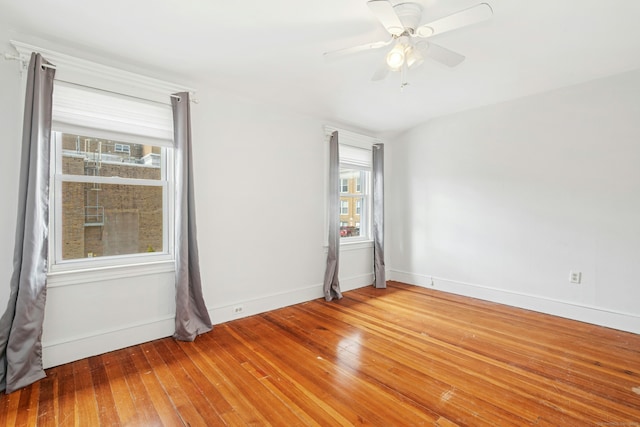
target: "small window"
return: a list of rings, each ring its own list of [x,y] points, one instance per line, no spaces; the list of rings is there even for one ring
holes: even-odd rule
[[[349,191],[349,180],[345,178],[345,179],[340,178],[340,192],[343,193],[348,193]]]
[[[339,218],[341,243],[369,242],[371,238],[371,221],[372,155],[372,146],[379,141],[371,137],[344,130],[336,129],[326,125],[325,129],[327,137],[337,130],[339,134],[339,177],[337,182],[340,202],[339,207]]]
[[[347,200],[341,200],[340,203],[340,214],[343,215],[349,215],[349,201]]]
[[[114,151],[117,153],[124,153],[129,154],[131,153],[130,146],[131,145],[115,143]]]

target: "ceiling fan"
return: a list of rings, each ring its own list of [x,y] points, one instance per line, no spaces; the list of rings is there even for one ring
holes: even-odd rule
[[[384,80],[390,72],[400,72],[401,78],[401,90],[408,84],[406,80],[407,71],[420,65],[427,57],[453,68],[464,60],[464,56],[434,43],[429,39],[434,36],[469,25],[489,19],[494,12],[488,3],[481,3],[431,22],[421,25],[422,7],[418,2],[403,2],[395,4],[388,0],[368,0],[367,5],[380,22],[391,35],[390,39],[324,53],[325,59],[334,59],[346,55],[393,45],[386,55],[385,60],[373,75],[372,81]]]

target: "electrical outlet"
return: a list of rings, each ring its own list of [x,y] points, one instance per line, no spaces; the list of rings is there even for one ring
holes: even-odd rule
[[[243,308],[245,308],[241,305],[239,305],[234,307],[233,308],[233,314],[236,315],[241,314],[243,312]]]
[[[571,271],[570,274],[570,281],[571,283],[580,284],[581,282],[581,272],[573,271]]]

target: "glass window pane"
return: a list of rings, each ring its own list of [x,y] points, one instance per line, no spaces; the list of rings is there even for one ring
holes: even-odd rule
[[[66,260],[93,257],[132,254],[163,251],[163,188],[155,186],[124,185],[62,182],[62,259]]]
[[[341,237],[355,237],[361,235],[360,228],[362,208],[363,201],[363,197],[341,197],[340,206],[340,233]]]
[[[78,135],[62,133],[62,174],[147,179],[162,180],[162,148],[160,147],[94,138]]]

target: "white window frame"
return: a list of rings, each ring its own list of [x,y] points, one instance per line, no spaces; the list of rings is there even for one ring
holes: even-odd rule
[[[174,201],[173,197],[174,189],[174,161],[173,148],[162,146],[164,155],[161,161],[165,163],[160,180],[131,178],[93,176],[81,175],[66,175],[62,173],[62,132],[54,129],[52,133],[53,141],[50,162],[50,195],[50,210],[49,269],[49,273],[70,272],[92,269],[103,268],[123,267],[153,263],[173,261],[174,257],[173,249],[174,245]],[[62,227],[62,186],[64,182],[150,186],[162,187],[163,207],[163,251],[159,252],[104,256],[95,258],[91,257],[65,260],[62,259],[63,232]]]

